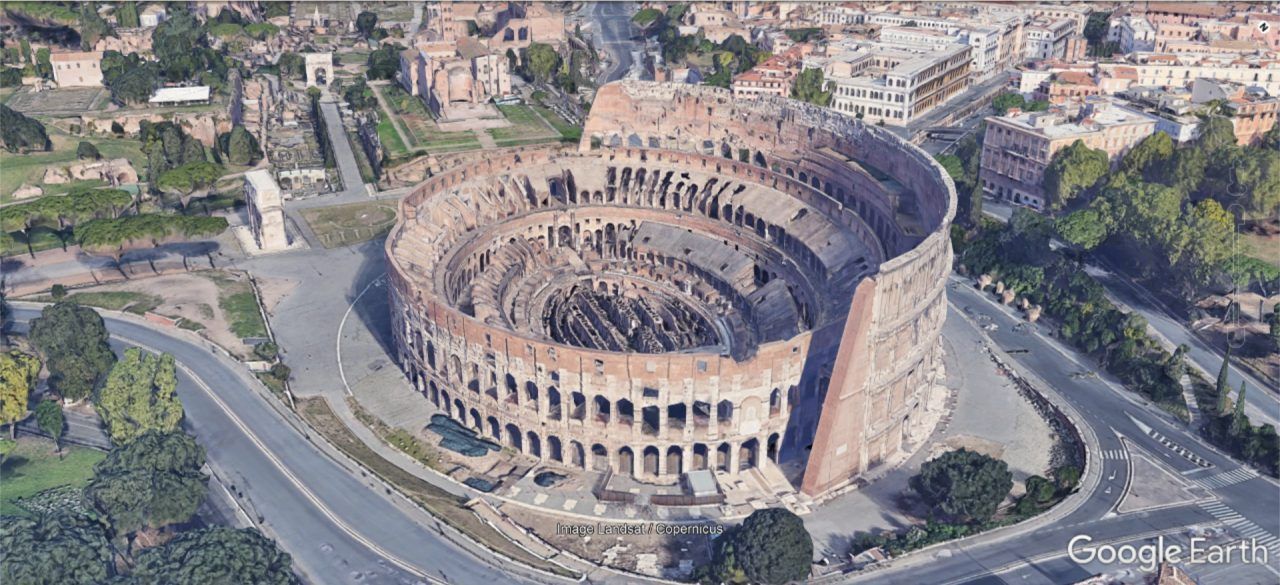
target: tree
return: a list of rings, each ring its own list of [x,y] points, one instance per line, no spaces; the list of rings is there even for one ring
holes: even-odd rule
[[[11,350],[6,353],[0,353],[0,424],[10,424],[11,436],[16,436],[16,424],[28,415],[29,395],[35,387],[40,369],[40,362],[35,357],[16,350]]]
[[[118,25],[122,28],[136,28],[140,27],[140,19],[137,7],[137,3],[133,1],[126,1],[120,3],[117,7],[115,14]]]
[[[149,432],[114,450],[94,467],[94,476],[84,490],[85,501],[107,519],[115,536],[126,542],[138,531],[158,528],[190,519],[207,495],[208,477],[200,470],[205,462],[205,451],[193,438],[182,432],[169,433]]]
[[[738,527],[720,537],[714,557],[708,569],[710,576],[720,582],[780,584],[803,580],[809,576],[813,554],[813,542],[801,519],[785,508],[770,508],[755,511]]]
[[[1081,140],[1077,140],[1069,146],[1055,153],[1044,173],[1044,189],[1050,200],[1050,206],[1055,209],[1059,209],[1073,198],[1090,188],[1102,178],[1106,176],[1110,170],[1108,157],[1105,151],[1089,148]]]
[[[1094,209],[1082,209],[1057,219],[1055,226],[1059,235],[1068,242],[1085,250],[1090,250],[1101,244],[1110,235],[1098,211]]]
[[[271,2],[265,3],[265,14],[266,18],[272,18],[285,16],[289,16],[292,2],[288,1],[281,1],[277,2]]]
[[[292,585],[300,582],[293,572],[290,555],[280,550],[276,543],[252,528],[240,529],[216,526],[182,534],[161,547],[150,549],[140,554],[133,574],[136,579],[146,583],[164,583],[168,585],[202,585],[208,583],[251,583],[261,585]]]
[[[156,180],[156,187],[166,193],[177,195],[183,209],[187,208],[191,199],[208,195],[217,181],[225,172],[225,168],[220,165],[204,161],[185,164],[165,172]]]
[[[356,28],[363,38],[368,39],[373,31],[376,27],[378,19],[377,14],[367,11],[362,11],[357,15],[355,23]]]
[[[1235,180],[1234,192],[1244,193],[1247,198],[1249,210],[1260,217],[1275,213],[1280,207],[1280,149],[1251,148],[1245,150],[1237,163],[1231,166]]]
[[[1231,430],[1232,435],[1236,437],[1241,437],[1251,430],[1251,426],[1248,418],[1245,412],[1246,383],[1242,379],[1239,389],[1236,400],[1232,417]]]
[[[276,64],[277,68],[282,79],[289,78],[300,78],[305,72],[305,59],[302,55],[292,52],[285,52],[278,57]]]
[[[1224,359],[1217,376],[1215,387],[1215,394],[1218,399],[1217,406],[1218,415],[1225,415],[1228,409],[1230,392],[1229,381],[1229,368],[1231,349],[1229,344],[1224,353]]]
[[[37,423],[40,429],[49,435],[55,443],[55,447],[61,456],[60,440],[65,430],[65,419],[61,404],[57,401],[46,399],[38,404],[35,411]]]
[[[1235,235],[1235,218],[1214,199],[1204,199],[1197,203],[1185,218],[1187,228],[1181,232],[1187,235],[1185,250],[1180,262],[1196,283],[1207,283],[1221,269],[1231,256]]]
[[[992,102],[992,106],[997,116],[1004,116],[1011,109],[1015,108],[1020,109],[1024,108],[1026,102],[1024,97],[1020,94],[1016,92],[1006,92],[995,97]]]
[[[791,97],[797,99],[823,107],[829,105],[833,94],[826,90],[822,68],[811,68],[803,70],[797,77],[793,86]]]
[[[251,166],[260,161],[263,155],[257,138],[241,125],[235,125],[230,132],[220,135],[218,139],[219,146],[229,164],[240,166]]]
[[[7,151],[14,153],[25,153],[39,151],[50,151],[52,147],[44,127],[41,123],[18,112],[0,103],[0,140]]]
[[[377,99],[363,79],[359,78],[344,90],[344,97],[350,106],[356,110],[367,110],[376,109],[377,105]]]
[[[0,516],[0,582],[39,585],[89,585],[108,581],[114,571],[113,554],[104,526],[88,516],[67,512],[50,512],[27,517]]]
[[[1006,463],[982,454],[962,448],[958,450],[949,451],[923,464],[919,474],[911,478],[910,485],[932,509],[932,515],[939,520],[960,523],[981,523],[991,518],[1000,504],[1012,488],[1012,476]]]
[[[149,431],[169,432],[176,429],[183,416],[182,406],[176,395],[176,374],[173,356],[167,353],[158,356],[136,348],[130,348],[112,369],[96,400],[96,404],[113,442],[123,445]]]
[[[1136,145],[1122,158],[1119,169],[1124,172],[1142,176],[1148,180],[1152,180],[1156,178],[1167,162],[1173,156],[1174,144],[1169,135],[1163,132],[1157,132],[1144,139]]]
[[[100,159],[101,155],[96,147],[91,143],[87,141],[80,141],[77,147],[77,158],[81,160],[89,159],[96,160]]]
[[[384,79],[394,79],[399,71],[399,54],[405,48],[394,44],[385,44],[380,48],[370,53],[367,61],[368,67],[366,73],[366,77],[371,80]]]
[[[549,81],[560,66],[560,57],[553,47],[547,44],[534,42],[529,45],[526,51],[526,58],[529,64],[529,70],[537,81],[544,82]]]
[[[1228,146],[1233,146],[1237,143],[1233,124],[1230,119],[1223,116],[1211,116],[1200,125],[1200,133],[1194,145],[1210,154]]]
[[[34,347],[43,355],[46,366],[50,373],[49,385],[64,398],[75,401],[88,397],[99,380],[106,375],[115,361],[115,356],[107,343],[107,333],[102,318],[93,310],[68,301],[63,301],[45,307],[40,316],[31,322],[30,339]]]
[[[114,36],[114,31],[108,23],[98,14],[96,3],[88,2],[80,5],[78,28],[80,36],[82,50],[88,51],[92,50],[97,41],[106,36]]]

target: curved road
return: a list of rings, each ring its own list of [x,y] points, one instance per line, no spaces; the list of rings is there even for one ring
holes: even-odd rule
[[[955,308],[981,323],[997,327],[981,333],[1002,349],[1021,370],[1032,372],[1070,404],[1095,436],[1102,458],[1090,450],[1091,466],[1101,465],[1101,483],[1075,511],[1043,528],[1014,527],[963,543],[947,544],[883,570],[848,576],[854,582],[892,584],[906,579],[921,583],[1074,583],[1094,575],[1096,567],[1082,568],[1065,557],[1068,541],[1077,534],[1088,534],[1097,542],[1142,540],[1157,534],[1176,535],[1197,524],[1227,523],[1238,534],[1256,537],[1274,560],[1280,553],[1280,491],[1274,481],[1258,476],[1203,442],[1192,431],[1108,379],[1080,374],[1095,371],[1093,364],[1060,346],[1037,325],[1028,326],[1013,310],[976,291],[969,281],[953,277],[954,284],[948,292],[956,319]],[[1209,491],[1204,499],[1151,510],[1117,514],[1113,511],[1129,484],[1129,458],[1135,447],[1171,471]],[[1152,431],[1212,466],[1202,467],[1151,435]],[[1252,572],[1279,579],[1259,566]]]
[[[548,577],[526,577],[514,574],[512,563],[453,543],[432,527],[437,525],[422,511],[384,492],[326,454],[303,432],[252,389],[254,383],[241,366],[205,346],[106,313],[103,317],[115,342],[173,354],[179,364],[178,391],[186,413],[186,424],[207,450],[209,464],[237,491],[241,492],[262,524],[294,558],[296,569],[311,583],[371,583],[384,584],[453,583],[467,584],[569,582]],[[20,327],[40,313],[36,308],[14,305],[14,317]]]

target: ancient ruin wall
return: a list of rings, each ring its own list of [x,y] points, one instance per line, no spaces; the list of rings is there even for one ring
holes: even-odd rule
[[[929,156],[889,134],[835,113],[785,100],[733,101],[726,91],[698,87],[627,82],[607,86],[599,92],[577,156],[554,148],[509,153],[442,173],[423,182],[402,203],[401,220],[388,239],[393,319],[402,362],[418,389],[451,415],[528,454],[547,460],[591,468],[605,464],[632,474],[668,477],[693,468],[721,466],[733,473],[790,450],[802,458],[805,445],[813,444],[801,488],[814,495],[836,488],[888,456],[910,446],[921,409],[933,388],[940,330],[945,313],[944,283],[952,261],[947,233],[955,205],[954,188],[944,172]],[[489,211],[470,201],[456,207],[440,196],[524,168],[567,163],[585,156],[598,158],[600,165],[641,164],[675,166],[739,179],[783,193],[828,217],[865,244],[874,266],[848,284],[852,299],[793,337],[759,344],[747,357],[695,351],[657,354],[614,353],[568,346],[489,324],[436,297],[428,277],[454,229],[472,230],[527,210]],[[806,399],[821,405],[820,421],[806,425],[793,412]],[[656,429],[639,423],[642,409],[658,408]],[[685,408],[679,427],[667,417],[671,408]],[[554,213],[571,217],[572,207]]]

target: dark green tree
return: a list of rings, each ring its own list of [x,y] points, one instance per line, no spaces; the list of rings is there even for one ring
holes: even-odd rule
[[[222,134],[218,138],[219,149],[222,153],[227,163],[240,166],[251,166],[260,161],[263,155],[257,138],[241,125],[236,125],[230,132]]]
[[[1217,398],[1217,408],[1219,416],[1227,413],[1230,395],[1229,376],[1229,368],[1231,352],[1231,347],[1229,344],[1224,353],[1224,358],[1216,379],[1215,388],[1215,395]]]
[[[265,3],[265,14],[266,18],[273,18],[285,16],[289,16],[292,2],[283,0],[281,1],[274,1]]]
[[[791,97],[797,99],[820,106],[828,106],[833,94],[826,90],[822,68],[812,68],[803,70],[797,77],[793,85]]]
[[[1215,152],[1223,148],[1236,145],[1236,140],[1234,126],[1229,118],[1222,116],[1210,116],[1200,124],[1200,133],[1194,145],[1209,153]]]
[[[212,583],[252,583],[256,585],[293,585],[301,582],[293,573],[290,555],[280,550],[276,543],[255,529],[236,529],[224,527],[211,527],[183,534],[162,546],[148,550],[139,555],[132,577],[143,583],[162,583],[166,585],[202,585]]]
[[[932,514],[938,520],[959,523],[981,523],[991,518],[1012,487],[1012,476],[1006,463],[982,454],[962,448],[948,452],[923,464],[919,474],[910,479],[911,486],[931,508]]]
[[[84,490],[85,501],[107,519],[115,536],[123,542],[130,541],[138,531],[158,528],[189,520],[206,497],[208,478],[201,470],[205,462],[205,450],[192,438],[183,432],[163,433],[151,431],[115,450],[95,466],[93,478]]]
[[[368,66],[366,77],[371,80],[386,79],[394,79],[399,71],[399,54],[405,48],[394,44],[387,44],[370,53],[367,62]]]
[[[1108,156],[1105,151],[1089,148],[1081,140],[1077,140],[1069,146],[1055,153],[1044,173],[1044,189],[1050,200],[1050,208],[1059,209],[1074,198],[1090,188],[1107,174],[1110,169]]]
[[[1166,166],[1169,159],[1174,155],[1174,145],[1172,139],[1165,132],[1156,132],[1135,145],[1122,159],[1119,167],[1121,171],[1142,176],[1148,180],[1155,180]]]
[[[99,380],[109,372],[116,359],[107,342],[107,332],[102,319],[95,311],[72,302],[64,301],[45,307],[40,316],[31,322],[30,341],[43,355],[46,366],[50,373],[50,384],[64,399],[79,400],[88,397]]]
[[[37,424],[41,430],[48,434],[55,443],[55,447],[61,456],[61,447],[60,440],[65,430],[65,419],[61,405],[57,400],[45,399],[38,404],[35,410]]]
[[[364,38],[368,39],[377,25],[378,19],[377,14],[367,11],[362,11],[357,15],[355,23],[356,29]]]
[[[101,155],[97,148],[91,142],[85,141],[80,141],[77,147],[77,158],[82,160],[89,159],[96,160],[101,158]]]
[[[117,7],[115,13],[118,25],[123,28],[136,28],[140,27],[140,19],[137,7],[137,2],[130,0],[120,3]]]
[[[560,56],[551,45],[534,42],[526,49],[526,58],[529,64],[529,69],[536,81],[545,82],[551,80],[554,74],[560,68]]]
[[[801,519],[785,508],[770,508],[755,511],[738,527],[717,539],[715,555],[703,576],[718,582],[780,584],[805,580],[810,572],[813,554],[813,542]]]
[[[50,512],[27,517],[6,516],[0,517],[0,581],[7,584],[52,585],[87,585],[107,582],[114,572],[113,555],[105,527],[100,523],[86,516],[69,512]]]
[[[1251,428],[1250,422],[1245,412],[1246,384],[1242,379],[1239,389],[1233,411],[1231,427],[1232,435],[1236,437],[1243,437]]]
[[[5,149],[14,153],[25,153],[39,151],[49,151],[52,147],[44,127],[41,123],[18,112],[0,103],[0,139],[3,143]]]
[[[1006,92],[995,97],[992,102],[992,106],[997,116],[1003,116],[1011,109],[1015,108],[1020,109],[1024,108],[1026,101],[1022,95],[1016,92]]]

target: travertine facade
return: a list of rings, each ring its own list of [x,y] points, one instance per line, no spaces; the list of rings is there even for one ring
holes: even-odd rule
[[[281,191],[269,171],[259,169],[245,173],[244,188],[251,232],[260,251],[267,252],[286,250],[290,244],[286,229]]]
[[[392,317],[399,360],[418,390],[450,416],[519,451],[549,462],[664,479],[695,469],[720,468],[732,473],[785,460],[802,462],[801,490],[814,496],[830,491],[918,441],[924,405],[935,388],[939,336],[945,313],[945,280],[952,264],[948,232],[956,201],[948,176],[928,155],[881,129],[821,108],[777,98],[735,100],[726,89],[629,81],[600,88],[577,152],[554,147],[497,153],[477,164],[445,171],[420,184],[402,201],[400,221],[387,240]]]

